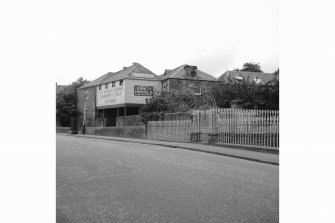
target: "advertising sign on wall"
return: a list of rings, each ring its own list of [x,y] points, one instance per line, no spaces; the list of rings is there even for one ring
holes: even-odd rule
[[[125,103],[124,91],[124,87],[122,86],[118,87],[115,87],[110,89],[98,90],[97,91],[97,107],[102,106],[114,105],[119,104]]]
[[[145,86],[135,85],[134,88],[134,95],[137,96],[153,96],[153,86]]]

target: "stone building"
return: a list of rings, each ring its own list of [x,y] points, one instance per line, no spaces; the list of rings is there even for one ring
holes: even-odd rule
[[[117,117],[124,116],[138,115],[140,107],[147,103],[147,100],[151,98],[155,92],[160,92],[165,91],[179,93],[187,91],[199,95],[211,83],[217,81],[216,78],[202,71],[198,70],[196,66],[191,66],[185,64],[172,70],[165,70],[164,75],[158,76],[137,62],[132,65],[114,73],[110,72],[84,85],[77,90],[78,109],[79,125],[81,126],[85,123],[85,125],[113,126],[117,126]],[[102,120],[102,123],[98,124],[95,122]],[[93,119],[94,123],[90,123]]]
[[[87,120],[87,121],[101,118],[107,121],[101,124],[104,126],[116,126],[116,117],[121,116],[137,115],[139,112],[139,108],[145,104],[147,99],[152,97],[153,93],[156,91],[161,91],[161,82],[155,74],[143,66],[138,63],[132,63],[134,64],[119,71],[114,73],[108,73],[81,87],[77,90],[78,100],[78,104],[79,118]]]
[[[173,92],[178,94],[179,93],[187,91],[201,96],[201,93],[209,84],[217,81],[216,78],[204,72],[197,69],[197,66],[193,66],[184,64],[174,69],[170,70],[165,70],[164,74],[159,76],[162,83],[162,91]]]
[[[228,82],[226,81],[235,82],[241,82],[244,80],[250,82],[248,83],[263,84],[270,84],[275,81],[278,80],[278,76],[274,74],[270,73],[255,72],[243,71],[227,71],[221,75],[218,79],[219,81],[223,81]]]

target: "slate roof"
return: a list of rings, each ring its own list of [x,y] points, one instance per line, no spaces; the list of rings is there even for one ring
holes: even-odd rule
[[[158,76],[151,71],[140,64],[138,63],[132,63],[134,64],[121,70],[117,72],[113,75],[101,82],[101,84],[107,83],[118,80],[127,79],[142,79],[140,80],[146,79],[155,80],[159,80]],[[149,74],[147,75],[133,75],[137,73],[138,74]]]
[[[227,71],[219,77],[218,80],[222,81],[226,81],[232,78],[248,80],[250,83],[253,82],[266,84],[276,79],[278,80],[278,77],[276,75],[269,73],[256,72],[240,71]]]
[[[77,89],[82,89],[95,86],[100,85],[103,81],[112,76],[113,76],[114,73],[110,72],[107,73],[100,77],[84,85]]]
[[[183,79],[195,80],[212,81],[217,81],[217,79],[209,74],[206,73],[200,70],[196,69],[196,74],[195,76],[191,76],[187,75],[186,74],[185,66],[192,66],[190,65],[184,64],[172,70],[170,70],[166,69],[164,73],[158,77],[162,80],[165,80],[170,78]]]
[[[79,88],[80,89],[91,87],[107,83],[118,80],[127,79],[142,79],[140,80],[146,79],[155,80],[159,80],[158,76],[151,71],[140,64],[138,63],[132,63],[134,64],[128,67],[124,67],[124,69],[114,73],[110,72],[86,84]]]

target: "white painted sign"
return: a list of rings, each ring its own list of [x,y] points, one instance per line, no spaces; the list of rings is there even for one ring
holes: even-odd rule
[[[124,86],[120,86],[118,87],[114,87],[109,89],[99,90],[97,87],[97,107],[102,106],[114,105],[121,104],[125,103],[125,93]]]

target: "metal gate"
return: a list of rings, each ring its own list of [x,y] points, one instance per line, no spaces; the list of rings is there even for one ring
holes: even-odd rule
[[[196,101],[196,107],[192,114],[193,118],[192,123],[193,123],[191,137],[191,142],[202,142],[215,143],[217,140],[217,108],[215,99],[212,94],[208,92],[204,92]]]

